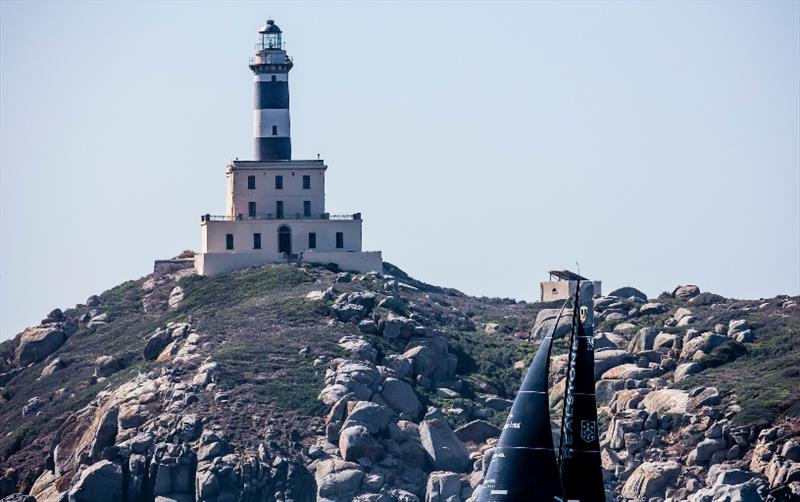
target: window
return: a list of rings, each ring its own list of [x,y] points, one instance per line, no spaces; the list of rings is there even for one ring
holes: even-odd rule
[[[233,250],[234,248],[234,238],[233,234],[226,234],[226,249],[229,250]]]
[[[247,188],[249,189],[253,189],[257,188],[255,186],[256,177],[252,175],[247,177]]]
[[[311,179],[310,175],[303,175],[302,181],[303,185],[303,189],[310,189],[311,187]]]
[[[261,234],[259,233],[254,233],[253,236],[253,249],[261,249]]]
[[[311,249],[315,249],[316,247],[316,233],[311,231],[308,235],[308,248]]]
[[[343,232],[336,232],[336,248],[343,248]]]
[[[311,202],[309,201],[304,201],[303,204],[303,216],[306,217],[310,217],[311,215]]]
[[[277,127],[278,126],[274,125],[272,127],[272,134],[273,136],[277,136]]]
[[[276,75],[272,75],[271,77],[271,81],[274,82],[277,80],[276,77]]]
[[[275,189],[283,189],[283,176],[281,175],[276,175],[275,178]]]
[[[256,202],[251,201],[249,202],[248,203],[248,215],[251,219],[256,217]]]
[[[283,201],[276,201],[276,218],[281,219],[284,217],[284,205]]]

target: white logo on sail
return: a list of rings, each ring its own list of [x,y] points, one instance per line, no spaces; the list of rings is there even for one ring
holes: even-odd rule
[[[596,435],[596,422],[583,420],[581,422],[581,437],[586,443],[591,442],[595,439]]]

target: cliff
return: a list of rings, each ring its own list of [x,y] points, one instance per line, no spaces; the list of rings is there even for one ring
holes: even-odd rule
[[[474,499],[510,403],[542,333],[553,321],[553,305],[477,297],[423,283],[387,263],[383,274],[349,274],[323,267],[265,266],[207,279],[184,267],[122,284],[65,311],[54,310],[39,324],[0,345],[0,495],[19,500],[235,501],[463,501]],[[800,315],[797,296],[753,301],[728,299],[685,285],[652,300],[630,287],[596,299],[596,373],[607,497],[611,500],[792,500],[800,495]],[[551,370],[554,418],[560,409],[566,353],[564,342],[558,341]]]

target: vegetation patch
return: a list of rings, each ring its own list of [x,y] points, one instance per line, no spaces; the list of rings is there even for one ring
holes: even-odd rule
[[[324,385],[322,374],[313,367],[309,360],[299,360],[296,365],[274,372],[273,378],[262,381],[254,386],[256,394],[273,403],[280,409],[310,416],[322,416],[326,410],[326,406],[322,402],[317,400],[317,396]]]
[[[142,301],[144,292],[136,281],[127,281],[105,292],[100,295],[102,308],[101,310],[107,313],[110,319],[132,315],[137,315],[143,313],[143,308]]]
[[[314,277],[306,271],[287,265],[275,265],[210,277],[194,275],[182,279],[179,284],[184,290],[184,298],[178,310],[184,312],[190,312],[195,315],[231,306],[250,299],[261,297],[277,291],[285,291],[303,283],[314,282]]]
[[[0,438],[0,458],[5,459],[12,455],[34,440],[40,434],[43,420],[30,420],[22,423],[16,429]]]
[[[338,355],[337,348],[331,336],[318,330],[307,330],[296,328],[275,332],[252,333],[248,338],[240,338],[220,346],[215,352],[213,357],[220,367],[220,387],[229,390],[235,390],[247,385],[251,388],[254,396],[267,405],[274,405],[277,409],[315,416],[320,415],[324,407],[316,398],[320,391],[324,386],[322,367],[316,368],[312,365],[313,355]],[[311,357],[299,356],[300,347],[313,344],[315,352]]]
[[[772,422],[779,415],[800,416],[800,340],[798,336],[799,330],[794,326],[766,326],[753,344],[748,344],[748,352],[735,360],[692,376],[678,383],[678,387],[687,389],[701,385],[717,387],[720,392],[726,395],[735,395],[736,401],[743,409],[733,419],[734,424],[763,424]],[[729,357],[728,351],[723,350],[723,354],[713,353],[705,358],[712,362],[718,362],[725,357]]]
[[[318,320],[327,313],[328,307],[325,302],[309,300],[303,297],[292,297],[280,299],[274,302],[275,313],[284,321],[293,324],[306,324]]]
[[[483,333],[458,331],[450,333],[449,350],[458,357],[457,374],[482,376],[483,380],[495,387],[505,396],[514,396],[521,382],[521,376],[519,371],[513,367],[515,362],[522,359],[529,360],[537,346],[527,341],[518,340],[510,336],[488,336]]]

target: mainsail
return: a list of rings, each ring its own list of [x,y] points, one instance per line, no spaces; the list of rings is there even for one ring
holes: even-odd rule
[[[598,435],[594,372],[593,321],[593,283],[579,281],[577,285],[573,319],[573,329],[569,355],[559,460],[561,479],[566,500],[571,501],[601,501],[605,500]]]
[[[480,502],[549,502],[556,501],[579,502],[599,502],[605,500],[599,447],[595,393],[593,335],[593,283],[578,281],[573,302],[573,326],[570,345],[560,444],[557,458],[552,439],[548,390],[549,362],[553,336],[569,299],[562,307],[551,331],[542,341],[522,383],[493,454],[478,500]]]
[[[562,490],[550,422],[548,389],[549,361],[553,335],[567,303],[566,301],[557,318],[553,329],[542,341],[522,383],[494,451],[479,498],[479,502],[499,501],[506,502],[554,501],[562,500]]]

